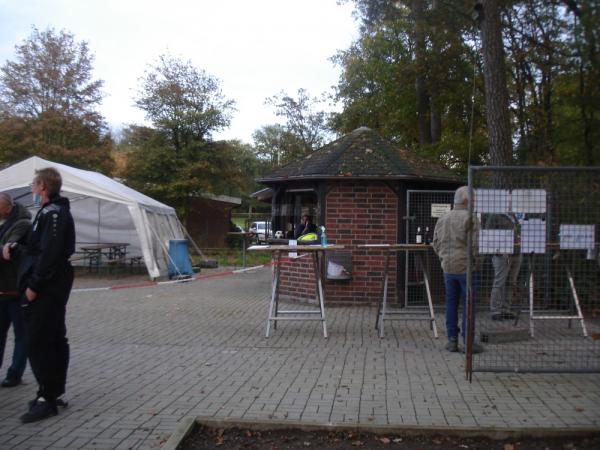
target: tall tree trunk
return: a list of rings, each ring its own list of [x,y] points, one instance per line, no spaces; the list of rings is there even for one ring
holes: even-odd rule
[[[593,152],[594,145],[591,139],[592,134],[591,125],[594,121],[589,118],[593,119],[593,111],[589,115],[588,106],[588,97],[587,95],[585,70],[582,57],[579,67],[579,90],[580,112],[584,144],[584,158],[587,166],[594,166],[594,150]]]
[[[441,139],[442,131],[442,120],[441,115],[438,109],[434,106],[432,101],[431,110],[431,142],[434,144],[438,143]]]
[[[415,62],[416,69],[415,86],[419,140],[421,146],[426,145],[431,143],[431,136],[429,110],[429,98],[426,91],[425,82],[426,75],[425,60],[425,52],[426,50],[423,11],[423,0],[413,0],[411,8],[414,16]]]
[[[506,72],[502,36],[500,10],[500,0],[482,0],[483,10],[483,17],[481,21],[481,35],[484,64],[484,74],[489,153],[491,165],[509,165],[512,161],[512,148],[511,131],[508,104],[508,91],[506,81]]]
[[[437,86],[440,81],[441,80],[435,79],[430,84],[430,88],[429,105],[431,113],[430,114],[430,125],[431,143],[436,144],[441,140],[442,130],[442,118],[439,94]],[[441,55],[441,49],[439,44],[440,40],[439,34],[441,26],[437,20],[431,28],[430,36],[430,40],[432,47],[432,54],[438,57]],[[438,0],[432,0],[431,5],[431,11],[434,15],[437,11],[439,4]]]

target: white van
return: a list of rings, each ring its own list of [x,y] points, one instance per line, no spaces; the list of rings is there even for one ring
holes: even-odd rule
[[[256,235],[256,242],[261,243],[267,242],[265,241],[272,236],[271,223],[264,221],[258,221],[256,222],[252,222],[250,226],[249,231]]]

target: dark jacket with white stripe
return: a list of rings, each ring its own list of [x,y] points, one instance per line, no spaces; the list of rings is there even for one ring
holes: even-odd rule
[[[73,254],[75,247],[75,233],[74,222],[70,210],[70,204],[68,199],[57,195],[50,198],[48,202],[39,210],[34,220],[25,246],[20,248],[20,257],[18,287],[22,293],[27,287],[37,293],[42,292],[52,285],[53,280],[62,275],[69,264],[69,257]]]

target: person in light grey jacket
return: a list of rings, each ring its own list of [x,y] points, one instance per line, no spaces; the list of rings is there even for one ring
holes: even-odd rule
[[[467,241],[469,232],[473,231],[474,242],[472,247],[476,248],[477,222],[471,219],[468,211],[469,199],[469,191],[467,186],[462,186],[455,191],[454,208],[439,218],[435,226],[432,245],[435,252],[440,259],[444,275],[446,307],[446,325],[448,342],[445,348],[451,352],[459,352],[458,337],[458,308],[461,301],[463,305],[461,326],[460,331],[464,342],[466,326],[466,308],[468,257],[468,248]],[[482,347],[474,343],[473,348],[474,353],[482,351]]]

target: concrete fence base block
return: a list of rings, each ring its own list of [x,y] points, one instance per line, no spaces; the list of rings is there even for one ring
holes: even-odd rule
[[[481,342],[489,344],[494,344],[507,343],[528,340],[530,339],[529,331],[524,329],[519,329],[517,330],[501,330],[482,332],[480,334],[480,338]]]
[[[200,267],[203,268],[217,268],[218,266],[218,262],[217,260],[213,260],[207,259],[208,260],[204,260],[200,261]]]

